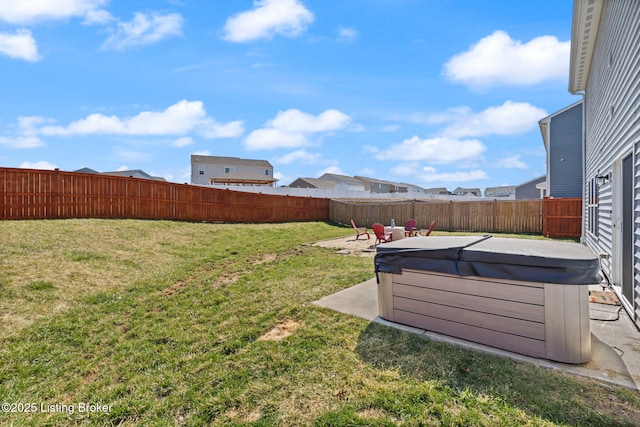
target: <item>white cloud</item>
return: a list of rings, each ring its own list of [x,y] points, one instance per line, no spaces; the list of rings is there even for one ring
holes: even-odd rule
[[[31,31],[27,29],[18,29],[15,34],[4,33],[0,33],[0,53],[8,56],[12,58],[25,60],[31,62],[35,62],[41,59],[38,53],[36,42],[32,35]]]
[[[196,132],[208,138],[217,138],[239,136],[243,131],[240,122],[231,122],[227,124],[219,124],[213,119],[208,116],[201,101],[191,101],[183,100],[160,112],[144,111],[135,116],[127,118],[120,118],[116,116],[106,116],[102,114],[91,114],[87,118],[73,122],[66,126],[44,126],[37,131],[43,135],[58,136],[83,135],[99,134],[116,135],[153,136],[184,136],[192,132]]]
[[[330,132],[343,129],[349,125],[351,118],[347,115],[337,110],[327,110],[318,115],[308,114],[296,109],[291,109],[284,111],[280,111],[275,118],[267,122],[265,128],[255,130],[248,135],[244,142],[247,149],[252,150],[282,148],[295,148],[309,145],[308,136],[312,134]]]
[[[535,38],[525,43],[512,39],[505,31],[495,31],[494,33],[483,38],[468,50],[452,57],[444,66],[444,74],[449,80],[467,85],[472,88],[481,89],[488,87],[504,85],[513,86],[529,86],[552,80],[564,80],[568,78],[570,50],[570,41],[560,42],[556,37],[547,35]]]
[[[313,14],[298,0],[254,0],[252,10],[239,13],[229,18],[225,26],[225,40],[232,42],[247,42],[265,38],[270,38],[277,34],[285,36],[294,37],[305,31],[307,27],[314,19]]]
[[[369,167],[364,167],[366,168],[361,169],[359,173],[359,175],[364,176],[376,176],[376,173],[374,169]],[[344,173],[343,174],[344,176]]]
[[[423,139],[416,136],[394,145],[387,149],[379,152],[374,156],[380,160],[426,161],[436,164],[445,164],[452,163],[464,160],[471,160],[475,159],[485,151],[486,147],[479,141],[474,139],[468,140],[461,140],[450,138],[431,138]]]
[[[293,163],[304,164],[312,164],[317,163],[320,158],[321,158],[321,154],[317,153],[310,153],[305,150],[297,150],[279,158],[275,162],[279,164],[289,164]]]
[[[285,180],[290,181],[290,179],[285,175],[279,172],[274,172],[273,176],[276,180],[280,181]]]
[[[193,144],[193,139],[188,136],[184,136],[186,137],[181,137],[174,140],[171,144],[172,146],[177,147],[185,147],[185,146]]]
[[[10,136],[0,136],[0,145],[11,148],[22,149],[36,148],[46,145],[38,136],[37,131],[37,126],[48,122],[46,118],[35,116],[20,116],[16,122],[18,123],[9,127],[15,129]]]
[[[279,112],[275,119],[268,122],[268,126],[279,129],[288,133],[304,133],[325,132],[342,129],[348,125],[351,119],[345,114],[337,110],[327,110],[316,116],[304,113],[296,109],[291,109],[283,112]]]
[[[393,167],[390,171],[396,175],[407,176],[414,176],[420,171],[420,167],[419,163],[415,162],[406,162]]]
[[[504,158],[497,161],[497,166],[503,168],[528,169],[528,165],[522,160],[520,155],[515,155],[515,156]]]
[[[44,117],[36,116],[19,116],[17,126],[22,133],[28,133],[35,134],[36,132],[35,128],[39,125],[44,124],[52,122]]]
[[[180,14],[175,14],[161,15],[157,13],[153,13],[149,15],[141,13],[135,13],[132,21],[128,22],[119,22],[117,31],[106,40],[102,45],[102,49],[123,50],[132,47],[152,44],[170,36],[178,36],[182,34],[182,27],[183,19]]]
[[[506,101],[503,105],[488,108],[478,113],[474,113],[470,108],[466,107],[453,108],[443,113],[434,115],[428,118],[430,123],[451,123],[442,131],[443,135],[456,138],[465,137],[472,137],[486,135],[508,135],[525,133],[537,127],[539,120],[547,115],[546,111],[525,102]]]
[[[49,126],[42,129],[42,134],[49,135],[120,134],[125,135],[178,135],[186,133],[195,128],[206,116],[202,102],[196,101],[192,102],[184,100],[169,107],[161,112],[142,112],[131,118],[122,119],[116,116],[107,116],[98,113],[90,115],[85,119],[74,122],[65,127],[55,126]]]
[[[427,183],[432,183],[436,182],[440,183],[457,184],[461,182],[466,182],[478,180],[489,179],[488,175],[482,170],[447,172],[438,172],[433,166],[427,166],[421,167],[418,162],[405,162],[392,168],[391,172],[397,175],[404,176],[409,176],[413,177],[419,181]]]
[[[252,150],[283,148],[297,148],[308,144],[306,137],[302,134],[288,134],[277,129],[268,129],[259,129],[252,132],[248,135],[244,142],[247,149]]]
[[[0,20],[13,24],[27,24],[41,21],[54,20],[62,20],[74,17],[84,18],[86,24],[103,23],[111,19],[111,15],[107,11],[101,8],[109,1],[107,0],[0,0]]]
[[[53,170],[57,168],[57,166],[45,161],[39,161],[37,162],[23,162],[20,166],[20,168],[29,169]]]
[[[483,170],[449,172],[439,173],[433,168],[427,166],[417,177],[420,181],[428,183],[437,182],[458,184],[457,183],[488,179],[490,178],[488,176]]]
[[[45,145],[44,142],[37,137],[33,136],[17,136],[15,137],[0,137],[0,146],[5,146],[10,148],[21,149],[37,148]]]
[[[336,165],[332,165],[316,173],[316,177],[320,177],[326,173],[341,175],[346,175],[346,174],[340,167]]]
[[[213,139],[216,138],[230,138],[239,136],[244,133],[243,121],[234,121],[226,123],[220,123],[213,119],[209,118],[201,121],[199,133],[204,137]]]
[[[347,27],[340,27],[338,30],[338,41],[346,43],[350,43],[355,41],[358,37],[358,33],[355,29]]]

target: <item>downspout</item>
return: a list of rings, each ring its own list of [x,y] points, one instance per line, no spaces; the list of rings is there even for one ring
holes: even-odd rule
[[[583,92],[573,93],[582,97],[582,159],[581,164],[582,172],[581,174],[583,182],[582,189],[582,196],[583,202],[581,207],[582,223],[582,229],[580,243],[585,244],[586,226],[585,216],[586,212],[586,205],[588,196],[587,192],[586,167],[586,128],[587,124],[586,119],[586,98],[584,90]]]

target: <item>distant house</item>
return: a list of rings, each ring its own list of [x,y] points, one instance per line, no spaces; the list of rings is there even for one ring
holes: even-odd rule
[[[423,190],[425,194],[445,195],[452,195],[452,191],[451,193],[447,188],[441,187],[437,187],[439,188],[428,188]]]
[[[329,173],[326,173],[319,177],[319,179],[332,181],[336,183],[334,187],[336,189],[342,190],[359,191],[365,191],[365,188],[363,182],[355,178],[349,176]]]
[[[334,181],[315,178],[299,178],[294,181],[288,185],[288,187],[297,188],[314,188],[331,189],[333,188],[338,184]]]
[[[507,200],[516,198],[516,186],[500,186],[496,187],[489,187],[485,188],[484,195],[485,198],[503,199],[507,199]]]
[[[406,184],[401,184],[393,182],[375,179],[362,176],[353,177],[361,181],[364,185],[365,191],[369,191],[372,193],[408,193],[408,188]]]
[[[469,196],[482,197],[482,191],[478,188],[467,188],[457,187],[453,192],[454,195],[463,196]]]
[[[160,181],[166,181],[166,179],[162,177],[153,176],[141,170],[131,170],[117,171],[103,172],[99,172],[93,169],[86,167],[81,168],[72,172],[83,173],[102,175],[118,176],[125,177],[131,177],[145,179]]]
[[[83,173],[94,174],[98,174],[99,172],[90,168],[86,167],[84,167],[82,168],[74,171],[72,172]]]
[[[517,186],[515,192],[515,198],[519,200],[528,200],[539,199],[543,198],[546,194],[544,188],[541,188],[540,185],[546,182],[546,176],[541,176],[528,181]]]
[[[544,195],[544,191],[540,189],[539,184],[545,182],[546,176],[541,176],[533,179],[519,185],[488,187],[485,189],[484,196],[486,198],[508,200],[522,200],[541,199]]]
[[[267,160],[254,160],[242,159],[234,157],[226,157],[195,155],[191,155],[191,183],[198,185],[209,185],[216,184],[234,186],[259,186],[274,187],[277,180],[273,175],[273,167]]]
[[[152,176],[141,170],[123,170],[125,171],[120,171],[102,172],[98,174],[114,176],[129,177],[145,179],[163,181],[167,181],[161,177],[156,177]]]
[[[581,100],[540,120],[539,125],[547,155],[547,169],[546,178],[547,196],[561,198],[582,198],[583,190],[583,101]]]
[[[640,50],[638,46],[638,31],[640,24],[640,1],[574,0],[570,62],[569,91],[574,94],[582,94],[584,98],[584,132],[583,241],[594,253],[599,254],[602,268],[610,280],[625,309],[636,324],[640,327],[640,211],[637,204],[640,194],[640,128],[639,124],[640,98]]]
[[[400,183],[401,186],[405,186],[407,188],[407,192],[410,193],[425,193],[424,188],[421,187],[413,184],[404,183]]]

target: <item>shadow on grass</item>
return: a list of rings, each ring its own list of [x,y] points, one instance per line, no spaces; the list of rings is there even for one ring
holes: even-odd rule
[[[371,322],[359,336],[356,352],[361,359],[376,369],[398,371],[402,376],[411,380],[436,384],[436,388],[449,394],[454,399],[469,393],[480,397],[484,396],[502,402],[506,406],[555,424],[563,424],[589,426],[631,426],[640,425],[640,401],[637,394],[625,389],[617,389],[594,381],[541,368],[534,365],[466,349],[445,343],[437,342],[406,332]]]

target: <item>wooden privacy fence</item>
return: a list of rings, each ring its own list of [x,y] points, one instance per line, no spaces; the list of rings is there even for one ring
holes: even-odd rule
[[[0,168],[0,219],[107,218],[159,219],[216,222],[251,222],[328,221],[349,225],[352,218],[358,226],[370,227],[375,221],[390,225],[392,217],[401,226],[411,217],[417,220],[419,228],[426,228],[433,219],[437,230],[524,233],[541,233],[547,237],[580,237],[582,226],[582,199],[564,199],[485,201],[397,201],[388,203],[335,200],[315,198],[259,194],[126,177],[71,172]]]
[[[545,198],[543,201],[543,210],[544,214],[543,223],[543,235],[546,237],[560,237],[577,238],[581,237],[582,231],[582,198]]]
[[[427,228],[431,221],[436,220],[436,230],[459,231],[504,232],[511,233],[541,233],[543,220],[542,209],[542,200],[436,201],[422,201],[396,202],[392,204],[366,202],[342,201],[333,200],[330,206],[330,217],[332,221],[349,225],[352,218],[357,225],[370,227],[375,222],[390,224],[392,217],[398,225],[403,225],[410,218],[416,219],[418,223],[418,228]]]
[[[70,172],[0,168],[0,219],[102,218],[125,218],[178,220],[216,222],[276,222],[329,220],[329,199],[257,194],[134,178]]]

